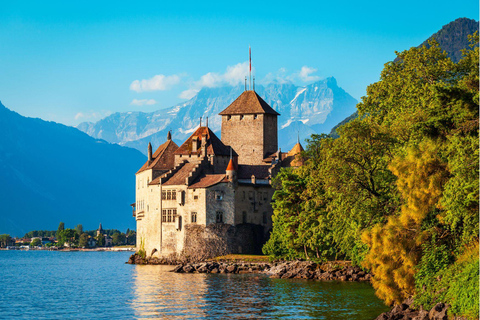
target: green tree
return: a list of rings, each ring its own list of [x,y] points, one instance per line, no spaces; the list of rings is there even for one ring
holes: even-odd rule
[[[88,241],[89,237],[87,233],[82,233],[79,238],[79,247],[87,247],[88,245]]]
[[[78,237],[83,233],[83,228],[82,224],[77,224],[75,228],[76,233]]]
[[[112,235],[112,239],[113,245],[117,246],[120,245],[124,245],[126,241],[126,239],[125,234],[117,232]]]
[[[63,230],[64,232],[65,227],[64,229],[64,223],[62,222],[60,222],[58,227],[56,235],[58,240],[59,236],[60,238],[60,234]]]
[[[73,229],[68,228],[59,232],[58,243],[59,246],[63,246],[65,243],[69,243],[71,245],[75,244],[76,231]]]
[[[34,247],[41,246],[42,242],[39,238],[36,238],[32,240],[30,244],[31,247]]]
[[[11,236],[8,234],[1,234],[0,237],[0,247],[4,248],[8,245],[11,240]]]
[[[99,234],[96,238],[97,242],[97,246],[100,247],[104,247],[105,245],[105,236],[103,234]]]

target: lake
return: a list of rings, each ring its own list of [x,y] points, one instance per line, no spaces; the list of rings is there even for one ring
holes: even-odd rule
[[[125,264],[131,252],[66,252],[44,251],[0,251],[0,319],[150,319],[154,318],[197,319],[242,319],[246,318],[263,319],[372,319],[388,309],[374,294],[373,288],[368,283],[342,282],[324,282],[301,280],[271,279],[261,274],[177,274],[170,272],[173,266],[141,266]]]

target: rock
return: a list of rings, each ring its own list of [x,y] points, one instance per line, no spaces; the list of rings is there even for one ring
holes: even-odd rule
[[[179,265],[175,267],[173,271],[173,272],[177,273],[181,273],[185,272],[183,270],[183,265]]]
[[[194,271],[194,267],[191,266],[191,265],[187,265],[183,267],[183,271],[186,273],[190,273]]]
[[[347,279],[348,279],[346,275],[343,275],[338,278],[340,281],[347,281]]]
[[[358,274],[354,274],[356,273],[352,274],[351,279],[353,281],[358,281],[359,277]]]
[[[196,269],[197,272],[202,273],[207,273],[208,271],[207,267],[203,265],[197,268]]]
[[[372,276],[370,275],[372,274],[366,274],[364,278],[366,281],[370,281]]]
[[[211,270],[210,273],[214,274],[219,273],[219,269],[217,268],[215,268]]]
[[[388,314],[387,313],[383,313],[379,315],[376,319],[377,320],[388,320],[389,318]]]
[[[443,303],[438,303],[431,309],[428,315],[430,320],[448,320],[447,311],[448,307]]]
[[[363,271],[360,271],[356,274],[360,277],[363,277],[367,274]]]
[[[418,315],[411,319],[414,320],[429,320],[429,313],[426,311],[422,309],[418,312]]]
[[[235,265],[229,265],[226,269],[227,272],[230,273],[235,273],[236,269],[237,271],[237,266]]]

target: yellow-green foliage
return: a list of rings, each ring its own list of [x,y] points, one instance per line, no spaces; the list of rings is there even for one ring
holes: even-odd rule
[[[140,243],[140,248],[137,253],[138,253],[139,256],[144,259],[146,258],[145,242],[144,238],[141,238]]]
[[[390,169],[398,177],[397,186],[405,202],[399,215],[389,217],[388,222],[384,225],[379,224],[363,234],[362,240],[369,245],[370,250],[364,261],[364,266],[372,270],[374,274],[374,278],[372,282],[378,296],[388,304],[398,303],[415,293],[415,268],[421,257],[421,245],[428,235],[428,231],[422,231],[422,223],[428,213],[434,209],[442,193],[442,187],[448,175],[444,165],[437,155],[438,145],[431,141],[425,141],[420,144],[418,148],[409,148],[405,157],[398,157],[393,160]]]

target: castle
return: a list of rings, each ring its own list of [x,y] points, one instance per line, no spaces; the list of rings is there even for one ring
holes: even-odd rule
[[[253,90],[245,90],[233,103],[220,113],[222,119],[220,140],[208,126],[208,119],[205,127],[201,125],[180,147],[173,141],[169,132],[166,140],[153,154],[151,144],[148,145],[148,161],[136,172],[136,201],[133,205],[137,226],[137,250],[144,250],[148,257],[164,257],[183,254],[194,255],[203,250],[210,244],[215,254],[228,253],[259,253],[272,227],[272,210],[271,201],[274,191],[271,185],[271,180],[281,167],[301,165],[300,152],[304,150],[298,142],[289,153],[282,153],[278,148],[277,112],[272,108]]]

